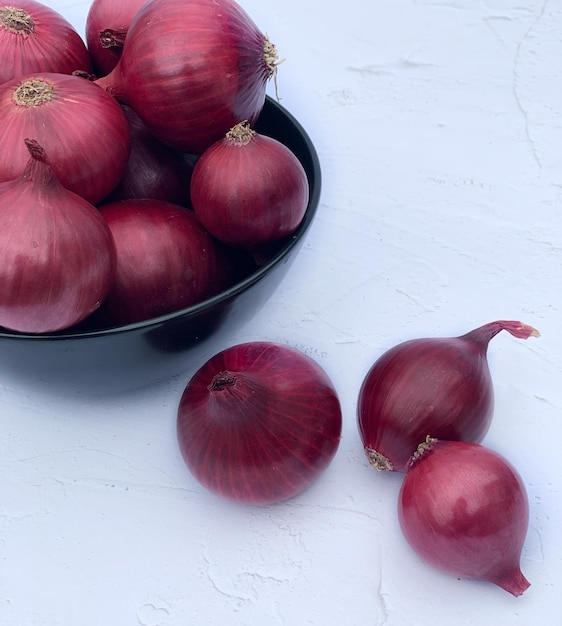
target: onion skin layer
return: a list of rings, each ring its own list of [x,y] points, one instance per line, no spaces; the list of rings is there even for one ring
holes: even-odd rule
[[[40,146],[35,142],[31,142],[33,156],[29,161],[25,171],[18,179],[0,184],[0,325],[13,330],[26,333],[45,333],[63,330],[81,321],[95,311],[106,296],[115,277],[116,257],[115,246],[108,227],[97,209],[81,197],[65,189],[56,178]]]
[[[275,70],[268,63],[264,50],[267,40],[243,9],[233,0],[151,0],[139,10],[129,28],[121,57],[115,68],[106,76],[99,78],[96,82],[120,100],[134,109],[155,136],[168,145],[187,153],[200,155],[210,145],[224,136],[231,127],[243,120],[255,122],[264,105],[266,86]]]
[[[39,73],[22,78],[14,79],[0,85],[0,117],[3,121],[0,137],[0,182],[15,179],[25,170],[29,155],[25,148],[25,139],[29,137],[38,141],[48,155],[51,166],[60,182],[68,189],[80,195],[94,205],[103,200],[119,181],[125,171],[130,151],[130,132],[125,113],[114,99],[92,82],[81,77],[56,73]],[[19,105],[16,96],[28,85],[35,85],[36,89],[29,88],[30,102],[35,102],[33,95],[38,92],[37,104]]]
[[[444,440],[480,442],[488,430],[492,419],[494,400],[492,382],[486,355],[489,341],[503,329],[516,337],[525,338],[538,335],[538,331],[521,322],[501,320],[489,323],[459,337],[414,339],[401,343],[385,352],[374,364],[366,375],[359,392],[357,415],[360,434],[369,462],[378,470],[405,471],[407,463],[419,444],[428,436]]]
[[[227,245],[251,251],[258,251],[292,234],[301,222],[306,211],[309,197],[309,186],[304,168],[290,149],[278,141],[247,128],[241,123],[231,130],[227,136],[207,149],[195,164],[191,181],[191,202],[194,210],[205,227],[212,235]],[[230,138],[231,132],[241,127],[246,138],[241,144]]]
[[[410,545],[421,558],[438,569],[459,576],[489,581],[517,597],[531,585],[520,571],[520,558],[527,532],[529,520],[528,499],[523,481],[514,466],[496,452],[476,443],[436,441],[430,441],[426,448],[411,461],[400,490],[398,506],[398,517],[403,534]]]
[[[58,12],[42,3],[31,0],[16,0],[14,3],[7,1],[0,6],[0,83],[16,78],[39,72],[50,72],[70,74],[75,71],[92,72],[92,64],[86,45],[74,27]],[[27,19],[20,21],[16,30],[9,27],[9,11],[15,10],[27,14]]]
[[[230,259],[204,229],[192,211],[169,202],[150,199],[129,199],[100,205],[99,211],[108,224],[114,239],[117,253],[117,266],[115,279],[108,295],[100,308],[97,321],[103,326],[117,326],[150,319],[191,306],[224,290],[231,279]]]
[[[200,483],[213,492],[225,498],[243,503],[258,505],[271,504],[291,498],[306,489],[329,465],[339,446],[342,424],[341,409],[336,392],[329,378],[316,362],[296,349],[270,342],[250,342],[229,348],[209,359],[188,382],[178,408],[177,432],[180,449],[187,466]]]

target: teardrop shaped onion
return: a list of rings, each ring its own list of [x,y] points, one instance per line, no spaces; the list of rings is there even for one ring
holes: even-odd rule
[[[520,595],[531,585],[520,570],[520,557],[528,529],[529,513],[527,493],[522,479],[514,466],[498,453],[482,445],[470,442],[449,442],[430,439],[422,444],[410,463],[399,493],[398,512],[400,526],[408,543],[421,558],[438,569],[457,576],[485,580],[497,585],[515,596]]]
[[[404,471],[407,463],[419,444],[428,436],[446,440],[481,441],[490,426],[494,402],[492,381],[486,355],[489,341],[503,329],[516,337],[525,339],[539,335],[537,330],[518,321],[499,320],[486,324],[459,337],[425,338],[408,340],[391,348],[378,358],[365,376],[359,392],[357,413],[359,430],[367,458],[372,466],[379,470]]]
[[[23,174],[13,181],[0,183],[0,325],[11,330],[27,333],[46,333],[65,329],[81,321],[97,309],[107,294],[114,278],[116,260],[114,243],[108,227],[97,209],[81,197],[67,190],[60,184],[48,162],[46,153],[35,140],[26,140],[30,158]]]

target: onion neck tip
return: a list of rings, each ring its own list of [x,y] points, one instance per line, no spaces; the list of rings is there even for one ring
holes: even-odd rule
[[[492,582],[504,590],[516,597],[521,596],[531,585],[531,584],[522,573],[518,567],[516,570],[512,571],[506,576],[502,578],[494,579],[490,582]]]
[[[370,465],[374,468],[379,471],[392,471],[394,470],[393,466],[391,462],[387,457],[373,449],[369,447],[365,447],[365,453]]]

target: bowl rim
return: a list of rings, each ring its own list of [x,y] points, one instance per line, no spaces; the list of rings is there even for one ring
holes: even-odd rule
[[[164,315],[125,325],[108,328],[80,331],[64,330],[53,333],[21,333],[0,328],[0,339],[7,339],[23,341],[59,341],[111,336],[143,330],[144,331],[158,327],[170,321],[193,315],[201,315],[245,291],[260,280],[272,269],[283,261],[304,236],[314,218],[318,208],[322,184],[321,167],[317,151],[310,137],[296,117],[277,101],[266,95],[267,104],[282,113],[298,133],[310,157],[311,172],[307,174],[310,192],[308,203],[303,219],[298,227],[288,240],[273,256],[269,261],[247,276],[227,289],[212,297],[193,305]]]

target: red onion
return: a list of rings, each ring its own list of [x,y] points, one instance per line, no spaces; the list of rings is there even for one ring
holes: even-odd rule
[[[128,30],[122,55],[116,67],[106,76],[98,79],[98,83],[135,110],[156,137],[165,143],[187,153],[200,154],[215,141],[221,138],[235,124],[245,119],[254,123],[263,107],[267,82],[276,70],[277,56],[275,49],[238,4],[233,0],[152,0],[141,6]]]
[[[255,250],[284,238],[293,233],[301,222],[307,207],[309,196],[309,188],[306,174],[302,165],[290,149],[275,139],[257,133],[249,127],[248,122],[241,122],[233,127],[224,138],[206,150],[195,165],[191,182],[191,201],[194,210],[207,230],[219,240],[233,247]]]
[[[138,199],[145,198],[163,200],[184,206],[190,206],[189,189],[192,172],[197,157],[193,155],[187,155],[171,148],[158,140],[150,133],[143,122],[130,107],[123,105],[122,107],[128,119],[131,132],[131,149],[126,169],[121,179],[105,201],[112,201],[126,199]]]
[[[41,146],[35,140],[25,140],[30,157],[23,174],[13,181],[0,183],[0,324],[8,329],[29,333],[46,333],[64,329],[77,323],[94,311],[107,294],[115,273],[115,249],[109,229],[96,208],[79,196],[65,189],[57,179]]]
[[[214,295],[225,288],[230,275],[226,256],[200,224],[193,212],[186,208],[162,201],[146,199],[134,200],[130,199],[101,205],[99,209],[111,230],[117,250],[117,264],[116,277],[111,290],[100,310],[99,316],[105,325],[115,326],[153,318],[190,306]]]
[[[115,66],[121,56],[126,33],[134,17],[146,0],[92,0],[86,19],[85,30],[86,41],[91,58],[93,62],[95,73],[100,77],[109,73]],[[109,32],[110,36],[104,36],[105,31]]]
[[[34,137],[49,156],[49,161],[60,182],[68,189],[80,195],[93,204],[97,204],[112,190],[122,176],[126,166],[130,148],[130,131],[124,112],[114,99],[92,82],[77,76],[54,73],[39,73],[27,77],[10,80],[0,86],[0,118],[2,122],[2,132],[0,136],[0,181],[12,180],[23,172],[29,156],[23,143],[26,137]]]
[[[525,339],[540,334],[534,328],[517,321],[495,321],[480,327],[460,337],[415,339],[404,342],[387,351],[372,365],[363,382],[358,397],[358,424],[364,448],[371,465],[380,470],[404,471],[406,464],[420,442],[428,436],[449,440],[481,441],[490,426],[493,409],[493,388],[486,356],[489,341],[503,329],[516,337]]]
[[[452,442],[429,440],[420,449],[411,463],[401,487],[398,506],[399,521],[406,540],[422,559],[443,571],[459,576],[489,581],[516,596],[520,595],[531,585],[520,571],[520,558],[527,532],[529,519],[528,500],[524,484],[516,469],[501,455],[479,444],[468,442]]]
[[[206,362],[193,376],[186,386],[178,408],[177,432],[180,449],[188,468],[203,486],[225,498],[248,504],[270,504],[293,497],[308,487],[327,467],[336,453],[341,436],[342,420],[339,400],[330,379],[315,361],[296,349],[274,343],[257,341],[237,345],[220,352]]]
[[[53,72],[69,74],[78,69],[89,73],[92,69],[91,60],[84,41],[70,23],[55,10],[33,0],[17,0],[0,5],[0,84],[13,78],[39,72]]]

